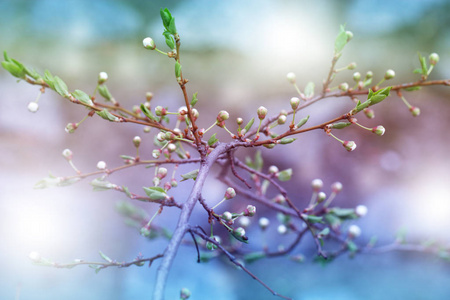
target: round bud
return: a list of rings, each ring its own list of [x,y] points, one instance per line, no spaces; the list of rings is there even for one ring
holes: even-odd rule
[[[191,294],[190,290],[186,288],[182,288],[180,292],[180,299],[184,299],[182,300],[188,299],[191,295]]]
[[[395,77],[395,71],[391,69],[390,69],[388,70],[387,70],[384,76],[385,79],[387,80],[391,79]]]
[[[160,132],[156,135],[156,139],[160,142],[161,142],[165,141],[166,137],[166,134],[162,132]]]
[[[372,127],[372,132],[380,136],[384,135],[385,132],[385,128],[383,126],[379,125],[380,126],[377,126],[373,128]]]
[[[338,88],[342,91],[344,92],[348,91],[349,87],[348,83],[344,82],[345,83],[341,83]]]
[[[373,72],[372,71],[368,71],[366,74],[365,78],[366,80],[372,78],[373,76]]]
[[[248,205],[246,209],[244,211],[244,216],[246,216],[253,217],[256,213],[256,207],[252,205]]]
[[[277,123],[280,125],[285,124],[286,120],[287,120],[287,116],[285,115],[280,115],[277,120]]]
[[[341,190],[342,192],[343,186],[341,182],[336,182],[331,185],[332,192],[336,194],[340,192]]]
[[[218,123],[220,123],[224,121],[229,119],[229,113],[227,111],[221,110],[223,111],[220,111],[216,119]]]
[[[151,129],[151,127],[150,126],[146,126],[143,128],[143,132],[145,133],[149,133]]]
[[[257,114],[259,119],[262,120],[266,117],[268,110],[264,106],[260,106],[257,110]]]
[[[300,99],[297,97],[292,97],[290,100],[290,104],[292,109],[295,110],[297,109],[300,103]]]
[[[363,110],[366,117],[370,119],[373,119],[375,116],[374,111],[371,109],[367,109],[367,108]]]
[[[355,72],[353,75],[353,79],[356,83],[357,82],[361,79],[361,75],[360,72]]]
[[[368,208],[364,205],[359,205],[355,208],[355,212],[358,217],[363,217],[367,214],[368,210]]]
[[[351,152],[351,151],[355,150],[357,146],[355,142],[353,141],[345,141],[344,140],[343,145],[347,151]]]
[[[106,163],[103,161],[99,161],[97,164],[97,168],[100,170],[105,170],[106,168]]]
[[[353,37],[353,33],[350,31],[346,31],[345,33],[347,37],[347,42],[349,42]]]
[[[434,66],[435,65],[438,63],[439,59],[439,55],[437,53],[434,53],[430,54],[429,58],[430,64]]]
[[[317,195],[317,202],[319,203],[323,202],[326,198],[326,194],[323,192],[319,192]]]
[[[272,165],[271,167],[270,165],[268,172],[269,170],[269,174],[274,174],[279,172],[279,170],[277,166]]]
[[[158,149],[156,149],[152,151],[152,154],[153,158],[158,159],[160,157],[161,153],[162,152]]]
[[[33,113],[38,112],[36,111],[40,108],[39,107],[38,103],[34,102],[30,102],[27,107],[29,111]]]
[[[361,230],[359,226],[355,225],[350,225],[348,229],[348,233],[351,238],[357,237],[361,235]]]
[[[145,226],[141,228],[140,231],[141,236],[146,237],[150,236],[150,228],[147,226]]]
[[[237,118],[236,121],[238,125],[242,125],[243,123],[243,119],[241,118]]]
[[[136,148],[137,148],[139,147],[141,142],[141,138],[139,136],[135,136],[133,139],[133,143]]]
[[[222,219],[226,221],[230,221],[234,219],[233,218],[232,213],[231,213],[227,211],[223,213],[221,217]]]
[[[101,84],[107,81],[108,78],[108,74],[105,72],[100,72],[98,76],[98,83]]]
[[[155,43],[152,38],[148,37],[147,36],[144,40],[143,38],[143,46],[147,49],[154,50],[156,47]]]
[[[171,143],[167,146],[168,151],[171,153],[175,152],[177,148],[177,146],[175,144]]]
[[[288,230],[288,229],[284,224],[280,224],[277,228],[278,233],[282,235],[286,234]]]
[[[197,109],[193,108],[191,111],[192,113],[193,121],[196,121],[199,116],[199,113]]]
[[[166,109],[161,106],[157,106],[155,109],[155,114],[158,116],[162,116],[166,115],[167,112]]]
[[[153,96],[153,93],[151,92],[147,92],[146,95],[146,99],[148,102],[152,100]]]
[[[275,197],[274,197],[272,201],[274,201],[276,203],[280,204],[284,204],[286,201],[285,197],[281,194],[279,194]]]
[[[258,223],[262,230],[264,230],[268,227],[270,223],[269,219],[268,219],[264,217],[263,217],[259,219]]]
[[[235,190],[231,187],[228,187],[226,191],[224,197],[228,200],[233,198],[237,195],[236,194]]]
[[[354,70],[357,66],[358,65],[354,62],[350,63],[347,67],[348,70]]]
[[[286,76],[288,81],[292,84],[294,84],[296,81],[296,77],[295,73],[291,72],[289,72]]]
[[[74,133],[77,128],[78,128],[78,124],[76,123],[68,123],[65,128],[65,131],[68,133]]]
[[[159,167],[157,173],[156,177],[160,179],[162,179],[167,175],[168,171],[167,169],[163,167]]]
[[[415,117],[420,115],[420,109],[417,107],[416,107],[413,106],[409,108],[410,111],[413,116]]]
[[[69,149],[64,149],[62,153],[63,156],[69,161],[71,160],[73,156],[73,152]]]
[[[234,231],[233,231],[236,236],[240,237],[244,237],[245,235],[245,229],[241,227],[237,227],[239,228],[234,229]]]
[[[320,190],[323,186],[323,181],[320,179],[314,179],[311,183],[311,185],[314,191],[316,192],[320,191]]]
[[[176,179],[172,178],[170,182],[171,186],[173,187],[177,187],[178,185],[178,183]]]
[[[238,220],[240,226],[244,227],[244,228],[249,226],[251,222],[250,218],[246,216],[241,216]]]

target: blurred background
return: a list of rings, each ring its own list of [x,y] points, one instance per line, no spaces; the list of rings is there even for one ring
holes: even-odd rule
[[[199,92],[200,127],[206,127],[213,123],[219,110],[226,108],[232,119],[255,117],[257,106],[266,105],[271,115],[288,108],[295,91],[285,78],[288,72],[295,72],[301,90],[309,80],[315,82],[318,93],[331,61],[335,38],[342,23],[355,34],[353,40],[347,45],[338,68],[354,61],[363,75],[371,69],[376,83],[390,67],[397,72],[392,84],[418,80],[412,70],[419,67],[417,50],[426,56],[435,51],[442,57],[429,79],[450,78],[450,2],[445,0],[371,1],[356,0],[282,1],[112,1],[0,0],[0,50],[41,72],[47,69],[64,79],[71,90],[80,89],[92,94],[100,70],[109,73],[108,86],[114,97],[125,107],[144,102],[147,90],[154,93],[153,106],[163,105],[174,111],[180,106],[182,95],[173,76],[173,63],[163,56],[142,48],[142,39],[150,35],[160,49],[166,50],[159,13],[160,7],[168,7],[174,16],[182,41],[183,73],[189,80],[188,93]],[[111,124],[95,117],[87,119],[73,135],[64,132],[67,123],[80,121],[87,113],[82,108],[71,105],[52,92],[42,94],[37,114],[28,113],[27,104],[38,96],[38,88],[16,80],[2,69],[0,73],[0,251],[1,269],[0,298],[17,300],[90,299],[126,300],[150,298],[157,262],[150,268],[106,269],[97,274],[83,265],[70,270],[34,266],[27,256],[33,250],[57,262],[69,262],[77,258],[99,261],[98,249],[119,261],[130,261],[140,253],[149,257],[163,251],[166,240],[147,241],[134,229],[126,226],[114,206],[126,198],[115,192],[93,192],[88,179],[66,188],[34,190],[33,185],[50,172],[58,176],[71,175],[73,171],[61,155],[64,148],[74,151],[74,163],[84,172],[95,170],[96,162],[103,159],[111,167],[121,165],[120,154],[134,155],[132,137],[144,134],[139,126]],[[292,145],[262,152],[267,167],[274,163],[281,169],[293,167],[295,176],[287,188],[300,207],[307,204],[311,196],[310,180],[321,177],[329,194],[332,182],[341,181],[345,188],[335,201],[336,206],[349,207],[364,203],[369,209],[368,216],[355,222],[363,231],[357,242],[364,244],[373,236],[378,236],[380,245],[392,242],[397,231],[406,229],[408,241],[417,243],[433,240],[448,246],[450,219],[450,161],[448,157],[450,117],[449,88],[439,86],[404,95],[409,102],[421,109],[421,117],[414,118],[396,95],[375,108],[376,119],[370,120],[361,115],[359,122],[369,127],[383,125],[387,132],[382,138],[354,127],[335,133],[342,139],[355,141],[359,147],[350,154],[337,142],[319,131],[304,134]],[[248,267],[278,292],[301,300],[332,299],[450,299],[450,265],[437,257],[423,254],[391,253],[380,255],[362,255],[352,259],[342,257],[324,268],[313,262],[313,244],[306,242],[293,252],[307,255],[304,264],[293,263],[286,258],[258,261]],[[172,268],[167,289],[167,299],[177,299],[181,287],[190,287],[194,299],[272,299],[270,293],[249,277],[221,260],[197,265],[195,249],[182,247]],[[315,125],[346,112],[354,106],[350,100],[341,98],[322,101],[302,112],[302,116],[311,115],[309,125]],[[128,186],[135,192],[151,184],[152,170],[143,168],[138,172],[125,172],[111,176],[111,181]],[[281,244],[288,245],[293,235],[276,236],[276,215],[258,205],[257,217],[269,217],[274,225],[269,231],[270,249],[276,249]],[[226,186],[211,179],[204,193],[209,204],[220,201]],[[177,209],[167,209],[155,222],[172,230],[178,214]],[[250,247],[258,249],[260,233],[256,226],[249,228]],[[335,83],[351,82],[352,70],[338,74]],[[241,209],[252,202],[237,198],[227,209]],[[185,183],[171,193],[181,201],[190,183]],[[143,140],[143,157],[149,157],[152,149],[151,137]],[[192,223],[204,225],[205,214],[200,209],[193,216]],[[138,204],[151,215],[157,208]],[[243,158],[253,151],[239,151],[238,157]]]

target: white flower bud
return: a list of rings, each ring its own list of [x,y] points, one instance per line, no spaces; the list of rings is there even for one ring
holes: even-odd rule
[[[341,182],[336,182],[332,184],[331,187],[333,192],[337,194],[338,193],[342,190],[343,186]]]
[[[103,161],[99,161],[97,164],[97,168],[100,170],[105,170],[106,168],[106,163]]]
[[[368,212],[368,208],[364,205],[358,205],[355,209],[355,211],[356,215],[360,217],[364,217],[367,213]]]
[[[233,198],[237,195],[236,194],[235,190],[231,187],[228,187],[226,191],[224,197],[228,200]]]
[[[294,84],[296,81],[296,77],[295,73],[291,72],[289,72],[286,76],[288,81],[292,84]]]
[[[349,236],[353,238],[353,237],[357,237],[361,235],[361,230],[359,226],[355,225],[350,225],[352,226],[349,226],[348,232]]]
[[[257,114],[259,119],[262,120],[266,117],[268,110],[264,106],[260,106],[257,110]]]
[[[141,142],[141,138],[139,136],[135,136],[133,139],[133,143],[136,148],[137,148],[139,147]]]
[[[27,107],[29,111],[33,113],[38,112],[36,111],[40,108],[39,107],[38,103],[34,102],[30,102]]]
[[[241,227],[237,227],[239,228],[234,229],[234,234],[239,237],[244,237],[245,235],[245,229]]]
[[[431,55],[430,53],[429,60],[431,65],[436,65],[438,63],[439,59],[439,55],[436,53],[432,53]]]
[[[323,202],[326,198],[326,194],[323,192],[319,192],[317,195],[317,202],[319,203]]]
[[[232,213],[231,213],[227,211],[222,214],[222,219],[226,221],[230,221],[234,218],[232,218]]]
[[[386,71],[384,78],[387,80],[391,79],[395,77],[395,71],[391,69],[390,69]]]
[[[385,132],[385,128],[383,126],[379,125],[380,126],[377,126],[373,128],[372,127],[372,132],[380,136],[384,135]]]
[[[240,226],[244,227],[244,228],[249,226],[251,222],[250,218],[246,216],[241,216],[238,220]]]
[[[101,84],[107,81],[108,78],[108,74],[105,72],[100,72],[98,78],[98,83]]]
[[[323,181],[320,179],[314,179],[311,183],[311,185],[314,191],[318,192],[323,186]]]
[[[62,154],[67,160],[71,160],[73,155],[73,152],[69,149],[64,149],[62,153]]]
[[[350,152],[356,149],[357,146],[355,142],[353,141],[345,141],[344,140],[343,145],[346,149],[346,150]]]
[[[287,228],[284,224],[280,224],[277,228],[278,233],[282,235],[286,234],[288,229]]]
[[[152,38],[148,37],[143,40],[143,46],[147,49],[154,50],[156,47],[155,43]]]
[[[263,230],[267,228],[268,227],[270,223],[269,219],[268,219],[264,217],[262,217],[261,219],[260,217],[258,224],[259,222],[259,225]]]
[[[290,100],[290,104],[292,109],[295,110],[297,109],[300,103],[300,99],[297,97],[292,97]]]

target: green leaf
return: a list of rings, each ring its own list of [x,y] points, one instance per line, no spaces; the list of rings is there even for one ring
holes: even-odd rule
[[[414,70],[413,73],[416,74],[422,74],[422,69],[418,68]]]
[[[310,98],[314,96],[314,92],[315,86],[314,82],[308,82],[305,88],[305,94],[306,98]]]
[[[122,186],[122,188],[125,194],[130,198],[132,198],[132,195],[129,190],[128,187]]]
[[[324,216],[326,222],[332,226],[332,228],[336,229],[339,228],[342,222],[340,218],[333,214],[329,213]]]
[[[306,220],[310,223],[323,223],[323,218],[322,216],[306,215]]]
[[[195,181],[198,175],[199,169],[197,169],[192,171],[191,171],[185,174],[182,174],[181,177],[184,178],[180,181],[190,180],[188,179],[193,179]]]
[[[90,264],[89,267],[94,269],[96,274],[98,274],[101,269],[99,266],[94,265]]]
[[[350,252],[355,253],[358,249],[358,247],[353,241],[349,240],[347,242],[347,247]]]
[[[406,91],[414,91],[419,90],[422,88],[419,86],[412,86],[414,87],[410,87],[403,89]]]
[[[24,78],[26,73],[25,73],[24,69],[19,66],[18,66],[12,62],[4,61],[1,62],[3,68],[9,72],[9,73],[15,77],[20,78]]]
[[[159,122],[159,117],[158,119],[155,115],[154,117],[153,113],[143,104],[140,105],[141,110],[144,114],[146,116],[151,120],[157,122]]]
[[[392,87],[390,86],[383,89],[379,90],[371,95],[371,97],[367,99],[370,100],[370,105],[374,105],[382,101],[389,96],[390,91]]]
[[[93,190],[96,191],[104,191],[108,190],[113,189],[117,186],[107,181],[102,178],[97,178],[90,182],[90,184],[93,186]]]
[[[243,257],[245,261],[246,262],[251,263],[258,260],[266,257],[267,255],[263,252],[255,252],[247,254]]]
[[[56,177],[52,175],[48,175],[50,176],[41,180],[34,185],[35,190],[36,189],[41,189],[51,187],[57,187],[66,186],[70,185],[79,181],[80,179],[79,177],[69,178],[70,179],[65,179],[62,177]]]
[[[8,62],[11,62],[11,58],[8,56],[7,51],[4,51],[3,55],[4,53],[4,60]]]
[[[279,172],[277,176],[277,178],[281,181],[287,181],[291,179],[293,173],[292,168],[290,168]]]
[[[335,54],[337,54],[341,52],[346,44],[348,39],[345,29],[345,28],[342,24],[340,27],[340,31],[335,41],[335,47],[334,45],[335,50]]]
[[[72,94],[75,98],[84,104],[91,106],[93,106],[93,103],[89,95],[84,92],[80,90],[75,90]]]
[[[427,65],[426,62],[426,58],[419,53],[421,52],[418,52],[419,59],[421,66],[422,70],[421,68],[421,74],[423,75],[427,75],[428,71]]]
[[[96,111],[96,114],[103,118],[103,119],[114,122],[119,122],[120,120],[121,119],[117,117],[110,113],[107,109],[103,109],[102,111]]]
[[[65,97],[68,95],[69,95],[68,89],[66,84],[62,79],[57,76],[54,76],[54,83],[55,91],[62,96]]]
[[[168,198],[168,195],[167,195],[165,190],[159,187],[152,187],[146,188],[148,187],[143,187],[144,190],[149,198],[153,200],[163,200]]]
[[[289,144],[295,141],[297,139],[295,138],[290,138],[284,137],[286,138],[283,138],[280,140],[279,141],[280,144]]]
[[[111,101],[112,97],[112,96],[109,91],[106,85],[100,85],[98,88],[99,94],[108,101]]]
[[[44,75],[44,81],[48,84],[51,89],[55,90],[54,83],[54,78],[50,71],[49,70],[45,70]]]
[[[230,234],[237,240],[244,243],[248,244],[248,238],[244,237],[246,236],[242,237],[241,237],[235,234],[234,231],[230,231]]]
[[[350,209],[334,207],[330,211],[330,213],[332,213],[338,217],[342,220],[349,219],[356,219],[357,217],[357,216],[354,209]]]
[[[165,31],[164,30],[163,34],[165,38],[166,45],[171,49],[175,49],[175,42],[173,36],[169,33],[171,32]]]
[[[175,19],[173,16],[170,21],[167,29],[170,33],[174,35],[177,34],[177,30],[175,24]]]
[[[99,251],[100,256],[106,261],[110,263],[113,261],[113,260],[106,255],[101,251]]]
[[[215,143],[219,141],[216,137],[216,133],[215,133],[209,138],[208,143],[209,146],[213,146]]]
[[[310,116],[309,115],[306,117],[301,119],[300,122],[299,121],[296,125],[296,129],[297,129],[304,125],[308,121]]]
[[[36,80],[37,80],[41,79],[41,75],[34,70],[34,69],[26,67],[27,66],[24,66],[24,70],[26,74]]]
[[[347,122],[338,122],[333,124],[332,123],[332,128],[335,129],[342,129],[346,127],[351,125],[353,123]]]
[[[250,129],[252,126],[254,122],[254,118],[252,118],[247,124],[244,129],[245,131],[246,134]]]
[[[370,78],[366,80],[363,82],[363,87],[367,87],[367,86],[371,85],[372,81],[372,78]]]
[[[177,61],[175,64],[175,72],[176,78],[180,78],[181,76],[181,68],[182,68],[181,64]]]
[[[197,95],[198,93],[197,91],[195,94],[194,92],[192,99],[190,103],[190,104],[193,108],[198,101]]]
[[[330,233],[330,229],[327,227],[325,228],[321,231],[317,234],[321,236],[326,236]]]
[[[262,170],[264,162],[262,156],[261,151],[257,150],[259,151],[256,151],[254,161],[255,162],[254,166],[255,170],[260,171]]]
[[[161,7],[160,12],[161,18],[164,26],[167,30],[169,28],[170,22],[172,18],[170,11],[167,8],[163,9]]]

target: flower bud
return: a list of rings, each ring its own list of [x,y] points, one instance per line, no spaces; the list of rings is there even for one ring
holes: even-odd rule
[[[357,66],[358,65],[354,62],[350,63],[347,67],[348,70],[354,70]]]
[[[166,137],[165,133],[161,132],[160,132],[156,135],[156,139],[160,142],[161,142],[165,141]]]
[[[235,190],[231,187],[228,187],[226,191],[224,196],[226,200],[228,200],[233,198],[237,195],[236,194]]]
[[[264,230],[270,225],[270,223],[269,219],[268,219],[264,217],[263,217],[259,219],[258,223],[261,229]]]
[[[276,145],[275,143],[270,143],[272,144],[263,144],[264,147],[270,149],[274,148]]]
[[[197,109],[194,108],[190,111],[192,111],[192,115],[194,123],[198,118],[199,116],[199,113]]]
[[[355,142],[353,141],[345,141],[344,140],[343,145],[347,151],[351,152],[351,151],[355,150],[357,146]]]
[[[148,37],[146,37],[143,41],[143,46],[147,49],[154,50],[156,47],[155,43],[152,38]]]
[[[69,149],[64,149],[62,153],[62,154],[68,161],[72,160],[73,154],[73,152]]]
[[[172,153],[176,151],[177,147],[175,144],[171,143],[167,146],[167,148],[170,154],[171,153]]]
[[[300,99],[297,97],[292,97],[290,100],[290,104],[292,109],[295,110],[297,109],[300,103]]]
[[[220,123],[224,121],[229,119],[229,113],[227,111],[221,110],[223,111],[220,111],[216,119],[218,123]]]
[[[241,216],[238,220],[240,226],[244,228],[249,226],[251,222],[250,218],[246,216]]]
[[[151,101],[153,97],[153,93],[151,92],[147,92],[146,95],[146,99],[149,103]]]
[[[281,194],[279,194],[271,200],[274,202],[280,204],[284,204],[286,201],[285,197]]]
[[[29,111],[33,113],[37,112],[37,111],[39,108],[39,106],[37,102],[30,102],[27,107]]]
[[[241,118],[237,118],[236,121],[238,125],[242,125],[243,123],[243,119]]]
[[[155,114],[158,116],[162,116],[166,115],[167,112],[166,109],[161,106],[157,106],[155,109]]]
[[[266,117],[268,110],[264,106],[260,106],[257,110],[257,114],[259,119],[262,120]]]
[[[285,124],[285,123],[287,119],[286,115],[280,115],[277,120],[277,123],[280,125]]]
[[[244,237],[245,235],[245,229],[241,227],[237,227],[239,228],[234,229],[234,231],[233,231],[236,236],[240,237]]]
[[[189,298],[191,295],[191,294],[190,290],[186,288],[182,288],[180,292],[180,299],[184,300]]]
[[[233,219],[232,213],[231,213],[227,211],[223,213],[221,217],[223,220],[228,221],[232,221]]]
[[[356,83],[357,82],[361,79],[361,75],[360,72],[355,72],[353,75],[353,79]]]
[[[368,208],[364,205],[358,205],[355,209],[355,214],[359,217],[363,217],[367,214],[368,210]]]
[[[437,53],[434,53],[430,54],[429,58],[430,64],[434,66],[435,65],[438,63],[439,59],[439,55]]]
[[[168,171],[167,169],[163,167],[159,167],[157,173],[156,177],[159,179],[162,179],[167,175]]]
[[[271,167],[270,165],[268,172],[269,170],[269,174],[275,174],[279,172],[279,170],[277,166],[272,165]]]
[[[317,202],[319,203],[323,202],[326,198],[326,194],[323,192],[319,192],[317,195]]]
[[[296,77],[295,73],[291,72],[289,72],[286,76],[288,81],[292,84],[294,84],[296,81]]]
[[[390,69],[388,70],[387,70],[384,76],[385,79],[387,80],[391,79],[395,77],[395,71],[391,69]]]
[[[340,192],[341,190],[342,192],[343,186],[341,182],[336,182],[331,185],[332,192],[336,194]]]
[[[342,91],[344,92],[348,91],[349,87],[348,83],[344,82],[345,83],[341,83],[338,88]]]
[[[106,168],[106,163],[103,161],[99,161],[97,164],[97,168],[100,170],[105,170]]]
[[[412,106],[412,107],[409,108],[410,111],[414,117],[419,116],[420,114],[420,109],[417,107]]]
[[[317,192],[321,191],[320,190],[323,186],[323,181],[320,179],[314,179],[311,183],[311,185],[313,189],[313,191]]]
[[[176,179],[172,178],[170,182],[171,186],[173,187],[177,187],[178,185],[178,183]]]
[[[65,131],[68,133],[74,133],[77,128],[78,128],[78,124],[76,123],[68,123],[65,128]]]
[[[373,77],[373,72],[371,71],[369,71],[366,73],[365,80],[370,79]]]
[[[357,237],[361,235],[361,230],[359,226],[355,225],[351,225],[350,227],[349,225],[348,233],[351,238]]]
[[[139,147],[141,142],[141,138],[139,136],[135,136],[133,139],[133,143],[136,148],[137,148]]]
[[[367,108],[363,110],[366,117],[370,119],[373,119],[375,116],[374,111],[371,109],[369,109]]]
[[[350,31],[346,31],[345,33],[347,37],[347,42],[349,42],[353,37],[353,33]]]
[[[384,135],[385,132],[385,128],[383,126],[379,125],[380,126],[377,126],[373,128],[372,127],[372,132],[380,136]]]
[[[277,228],[278,233],[281,235],[283,235],[287,233],[288,229],[284,224],[280,224]]]
[[[256,211],[256,207],[252,205],[248,205],[246,209],[244,211],[244,216],[254,217],[253,216],[255,215]]]
[[[140,231],[141,236],[146,237],[150,236],[150,228],[149,226],[145,226],[141,228]]]
[[[102,84],[107,81],[108,77],[108,74],[105,72],[100,72],[98,76],[98,84]]]
[[[152,151],[152,154],[153,158],[158,159],[160,157],[161,153],[162,152],[158,149],[156,149]]]

